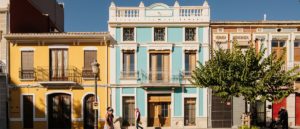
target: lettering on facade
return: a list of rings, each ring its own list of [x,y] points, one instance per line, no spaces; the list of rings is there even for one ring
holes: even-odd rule
[[[245,41],[246,40],[250,40],[250,36],[246,35],[242,36],[233,36],[233,39],[237,40],[241,40]]]

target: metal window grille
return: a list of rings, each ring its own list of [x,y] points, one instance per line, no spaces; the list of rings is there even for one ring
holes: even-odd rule
[[[165,39],[165,28],[154,28],[154,41],[164,41]]]
[[[195,41],[196,39],[196,28],[185,28],[185,40],[188,41]]]
[[[123,41],[134,41],[134,28],[123,28]]]

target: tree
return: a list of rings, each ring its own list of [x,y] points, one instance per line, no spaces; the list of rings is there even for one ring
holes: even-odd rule
[[[289,70],[285,69],[285,59],[284,61],[285,54],[277,55],[277,53],[273,52],[269,55],[265,55],[266,49],[261,47],[262,48],[257,51],[255,47],[251,42],[249,49],[243,52],[237,45],[238,43],[234,41],[232,50],[227,49],[225,50],[221,48],[213,51],[212,56],[210,60],[204,64],[198,63],[199,64],[193,73],[190,81],[194,86],[200,87],[211,88],[215,95],[225,99],[228,99],[232,97],[242,97],[248,102],[253,102],[259,99],[263,101],[267,100],[273,102],[277,100],[281,100],[289,95],[289,94],[294,92],[294,82],[299,74],[296,72],[297,66]]]

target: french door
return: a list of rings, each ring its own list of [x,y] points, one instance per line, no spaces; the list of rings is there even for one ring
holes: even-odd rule
[[[150,81],[153,82],[168,82],[169,80],[169,64],[170,60],[169,57],[169,53],[151,53],[150,56]]]
[[[50,52],[50,80],[53,81],[64,81],[68,80],[68,50],[66,49],[51,49]]]
[[[170,126],[171,114],[171,109],[170,111],[171,103],[171,97],[168,95],[150,95],[148,99],[148,126],[151,127],[166,127]]]

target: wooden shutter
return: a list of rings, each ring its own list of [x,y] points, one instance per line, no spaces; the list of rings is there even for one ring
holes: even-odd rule
[[[190,60],[188,61],[190,61],[189,68],[190,66],[190,71],[191,73],[195,70],[196,66],[196,53],[190,53],[190,57],[189,55]]]
[[[151,54],[151,80],[153,81],[157,80],[157,74],[156,76],[157,68],[157,55],[155,54]]]
[[[300,48],[298,47],[296,48],[294,48],[294,60],[298,62],[300,61]]]
[[[96,58],[97,60],[97,51],[95,50],[85,50],[84,53],[84,68],[89,69],[91,69],[91,64]]]
[[[163,54],[163,62],[162,60],[163,64],[162,72],[163,74],[163,78],[164,82],[167,82],[169,79],[169,54]]]
[[[33,70],[34,66],[33,67],[34,63],[34,54],[33,56],[34,52],[32,51],[22,51],[21,54],[21,59],[22,57],[21,62],[22,62],[21,65],[22,70]]]
[[[26,128],[33,128],[33,107],[34,109],[33,104],[33,96],[31,95],[27,95],[23,96],[23,127]]]
[[[68,61],[68,50],[66,49],[54,49],[52,50],[51,51],[51,74],[52,79],[62,79],[62,80],[66,78],[67,77]]]

